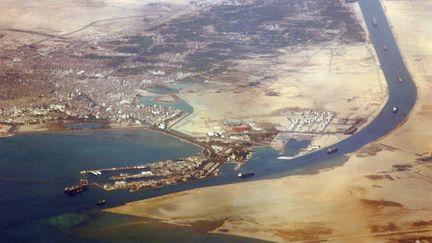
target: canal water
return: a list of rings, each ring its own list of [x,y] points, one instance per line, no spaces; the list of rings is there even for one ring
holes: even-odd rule
[[[303,168],[311,167],[315,167],[319,164],[324,164],[345,154],[353,152],[370,142],[377,140],[399,126],[407,117],[415,103],[417,95],[417,91],[414,83],[405,65],[381,5],[380,1],[372,0],[360,0],[358,1],[365,19],[372,41],[377,52],[381,67],[385,76],[388,86],[388,100],[382,110],[374,120],[367,126],[346,139],[332,146],[337,147],[339,152],[328,155],[325,149],[291,160],[287,160],[286,163],[275,163],[270,166],[265,167],[261,166],[254,179],[261,178],[272,178],[286,175],[290,175]],[[372,19],[377,18],[378,25],[374,26]],[[398,107],[398,113],[392,113],[393,107]],[[403,83],[397,81],[399,77],[403,79]],[[254,168],[248,168],[249,164],[243,169],[250,170]],[[388,47],[384,51],[384,45]]]

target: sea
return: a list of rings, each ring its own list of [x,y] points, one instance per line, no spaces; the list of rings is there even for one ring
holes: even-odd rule
[[[75,196],[69,196],[63,192],[64,187],[78,182],[80,177],[79,171],[83,170],[122,166],[131,166],[163,160],[185,157],[200,153],[200,148],[167,135],[141,129],[130,130],[105,130],[26,134],[20,134],[6,138],[0,138],[0,242],[259,242],[255,240],[219,234],[210,234],[197,232],[188,227],[175,226],[153,220],[104,212],[96,206],[97,199],[106,199],[109,206],[119,205],[128,202],[141,199],[143,194],[124,191],[107,192],[91,186],[89,191]]]

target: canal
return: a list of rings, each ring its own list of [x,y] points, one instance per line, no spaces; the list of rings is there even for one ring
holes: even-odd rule
[[[2,156],[0,160],[0,170],[2,195],[0,197],[0,207],[3,213],[0,223],[0,236],[17,237],[24,239],[35,239],[44,233],[56,240],[62,241],[68,237],[69,231],[58,237],[60,231],[47,227],[43,228],[39,222],[47,218],[72,212],[81,213],[94,210],[96,200],[100,198],[108,198],[110,207],[128,202],[201,187],[278,177],[301,173],[345,161],[345,154],[352,153],[363,146],[384,136],[399,126],[407,117],[415,103],[417,93],[415,85],[405,65],[380,2],[376,0],[360,0],[359,3],[388,85],[388,100],[379,115],[366,127],[334,146],[338,148],[338,152],[328,155],[324,149],[292,160],[277,160],[278,154],[271,150],[264,148],[258,149],[256,156],[242,168],[242,171],[254,171],[256,176],[243,180],[239,180],[229,166],[222,168],[223,175],[221,176],[188,183],[135,193],[121,192],[105,192],[94,188],[80,196],[69,198],[63,194],[62,187],[77,180],[79,170],[86,169],[89,165],[76,163],[86,154],[94,168],[115,166],[117,162],[126,161],[135,163],[150,162],[165,159],[172,159],[197,153],[200,149],[147,132],[122,132],[106,131],[70,136],[59,134],[20,135],[0,141],[0,149]],[[400,108],[396,114],[391,111],[394,105]],[[377,19],[376,27],[372,22],[373,17]],[[41,177],[33,178],[35,173],[40,173]],[[147,145],[138,144],[145,139]],[[21,174],[23,178],[15,178],[16,174]],[[97,150],[87,151],[96,146]],[[59,171],[69,171],[66,175]],[[402,78],[403,82],[398,82],[398,78]],[[32,169],[36,162],[37,168]]]

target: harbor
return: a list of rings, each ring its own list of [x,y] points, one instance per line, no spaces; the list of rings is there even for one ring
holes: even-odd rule
[[[83,180],[88,180],[90,185],[98,187],[106,191],[123,190],[134,192],[164,187],[201,180],[206,178],[222,176],[221,169],[224,165],[232,165],[233,172],[239,171],[252,157],[257,147],[273,147],[281,156],[277,159],[287,159],[291,160],[311,153],[323,147],[322,138],[329,135],[335,135],[345,137],[354,134],[362,124],[361,119],[335,119],[335,114],[331,112],[322,112],[308,110],[304,111],[284,114],[290,122],[287,127],[276,127],[253,122],[246,122],[241,120],[231,119],[226,120],[221,130],[207,132],[206,136],[201,137],[193,136],[171,129],[172,124],[165,127],[147,127],[157,132],[166,134],[201,148],[201,154],[172,160],[159,161],[136,166],[126,166],[107,168],[96,168],[81,171],[80,174]]]
[[[178,159],[161,161],[134,166],[129,166],[84,170],[80,172],[81,176],[92,185],[103,189],[107,191],[118,190],[126,190],[130,192],[134,192],[142,190],[146,190],[168,186],[221,175],[220,168],[226,164],[233,164],[236,171],[246,162],[250,159],[253,153],[252,149],[248,146],[243,144],[233,143],[224,144],[222,141],[215,142],[201,141],[195,138],[169,130],[164,130],[164,132],[182,140],[187,141],[202,148],[201,154]]]
[[[416,89],[412,80],[404,64],[401,56],[392,34],[390,27],[387,22],[382,7],[379,2],[375,2],[364,0],[359,2],[362,11],[370,32],[372,41],[377,52],[388,86],[388,100],[379,114],[370,124],[360,130],[350,126],[340,132],[352,135],[331,147],[321,147],[317,150],[299,157],[291,159],[289,163],[275,163],[271,166],[265,166],[254,163],[248,163],[243,165],[239,172],[252,170],[256,172],[253,179],[259,179],[275,177],[292,174],[292,171],[299,168],[306,168],[315,164],[355,151],[364,145],[383,136],[398,126],[405,120],[416,100]],[[237,182],[235,177],[231,172],[205,181],[205,185],[214,185]],[[174,191],[180,191],[195,188],[200,186],[199,180],[184,184],[188,186],[179,187]],[[389,49],[385,52],[382,47],[385,42]],[[373,18],[376,18],[380,25],[374,25]],[[404,80],[402,87],[400,82],[394,82],[394,80]],[[397,106],[397,113],[393,110]]]

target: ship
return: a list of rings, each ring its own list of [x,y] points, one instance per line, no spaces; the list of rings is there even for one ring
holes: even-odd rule
[[[72,195],[84,192],[84,191],[88,190],[89,185],[87,180],[80,180],[80,184],[76,185],[73,185],[65,188],[64,191],[66,193],[70,195]]]
[[[376,27],[378,25],[378,21],[376,17],[373,17],[372,20],[373,25]]]
[[[107,200],[106,199],[102,199],[97,201],[97,206],[102,206],[106,204],[107,202]]]
[[[400,83],[404,80],[403,79],[402,77],[398,77],[397,81]]]
[[[327,152],[329,154],[336,153],[338,150],[338,148],[335,147],[327,149],[326,153]]]
[[[392,109],[393,114],[394,113],[397,113],[398,111],[398,107],[394,106]]]
[[[385,46],[383,47],[385,52],[388,50],[388,46],[387,45],[383,45]]]
[[[240,172],[242,173],[238,173],[237,177],[240,178],[244,178],[254,176],[255,173],[253,172]]]
[[[89,171],[89,173],[94,174],[92,175],[96,176],[103,174],[101,172],[96,170],[97,171]]]

